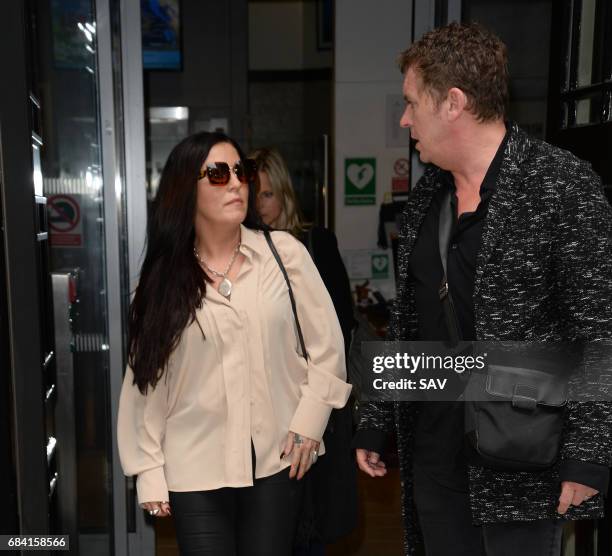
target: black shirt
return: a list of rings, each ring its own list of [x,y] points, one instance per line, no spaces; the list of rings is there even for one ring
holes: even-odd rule
[[[418,323],[418,339],[424,341],[437,341],[448,340],[449,336],[438,292],[443,278],[443,271],[439,251],[438,227],[441,203],[446,192],[450,190],[454,219],[448,254],[448,282],[463,340],[476,340],[473,298],[477,256],[481,245],[482,232],[490,198],[494,194],[508,134],[506,134],[486,174],[480,189],[481,200],[475,212],[464,213],[457,219],[457,203],[456,190],[452,174],[443,172],[441,188],[434,197],[422,224],[409,261],[409,275],[413,279]],[[414,462],[437,481],[451,488],[467,490],[466,462],[463,453],[463,404],[459,402],[422,402],[415,433]]]

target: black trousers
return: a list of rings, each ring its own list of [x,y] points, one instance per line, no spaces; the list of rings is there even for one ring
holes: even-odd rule
[[[294,538],[301,505],[303,482],[289,478],[289,467],[277,474],[254,481],[254,487],[222,488],[210,491],[180,492],[170,492],[170,502],[175,524],[180,554],[194,556],[291,556]]]
[[[423,469],[414,466],[414,499],[424,540],[426,556],[560,556],[561,552],[562,522],[555,520],[543,520],[531,522],[515,522],[487,524],[480,527],[473,525],[468,492],[452,489],[435,481]]]
[[[519,554],[523,556],[560,556],[562,543],[562,522],[558,520],[547,519],[530,522],[521,522],[499,523],[482,525],[485,549],[488,556],[515,556]]]

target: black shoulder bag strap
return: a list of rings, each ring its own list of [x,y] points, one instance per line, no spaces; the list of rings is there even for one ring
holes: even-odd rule
[[[439,297],[443,307],[446,322],[449,334],[449,340],[454,347],[461,339],[461,333],[448,284],[447,271],[447,267],[448,249],[451,235],[453,219],[451,200],[451,192],[447,191],[442,200],[440,208],[439,221],[439,248],[443,271],[443,277],[441,285],[439,289]]]
[[[302,353],[301,355],[307,360],[309,359],[299,320],[298,318],[296,304],[293,292],[289,278],[283,263],[273,242],[269,231],[265,230],[264,233],[265,237],[275,259],[279,266],[287,285],[292,309],[296,325],[300,345]]]

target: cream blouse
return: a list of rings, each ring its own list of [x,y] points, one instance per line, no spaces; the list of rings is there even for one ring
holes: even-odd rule
[[[128,367],[121,392],[118,420],[119,455],[126,476],[137,475],[138,502],[169,500],[168,491],[193,491],[253,485],[251,453],[251,439],[256,453],[255,479],[277,473],[290,465],[290,457],[279,458],[289,430],[320,441],[332,408],[344,407],[352,388],[346,382],[343,336],[329,295],[308,252],[300,242],[286,232],[272,232],[272,238],[287,271],[295,296],[298,314],[309,357],[308,364],[299,354],[299,342],[285,280],[262,233],[241,226],[241,250],[245,258],[234,284],[230,302],[208,285],[203,305],[196,315],[205,337],[195,322],[186,328],[176,349],[171,356],[167,372],[153,389],[143,396],[133,382],[133,371]]]

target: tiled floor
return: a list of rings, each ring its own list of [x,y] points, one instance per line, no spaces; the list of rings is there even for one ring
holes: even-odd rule
[[[325,556],[402,556],[402,532],[400,514],[400,492],[399,473],[397,469],[391,469],[386,477],[377,479],[366,477],[363,473],[359,473],[359,526],[355,532],[341,542],[328,546]],[[157,556],[177,556],[178,552],[172,519],[158,519],[156,525]]]

